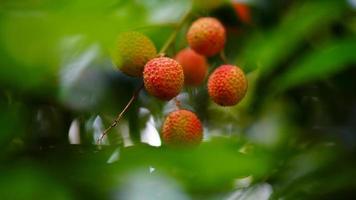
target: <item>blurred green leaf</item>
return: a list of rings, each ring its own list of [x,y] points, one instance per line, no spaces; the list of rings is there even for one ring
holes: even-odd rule
[[[38,168],[26,164],[26,168],[22,166],[18,167],[12,168],[1,169],[0,188],[0,198],[3,199],[21,200],[24,199],[40,199],[69,200],[73,198],[67,189],[56,181],[51,178],[45,173]]]
[[[252,175],[256,179],[266,176],[268,172],[274,166],[272,156],[267,152],[262,151],[256,146],[255,150],[247,154],[238,152],[243,148],[243,143],[226,138],[216,138],[211,141],[203,143],[197,149],[183,149],[157,148],[145,146],[140,146],[130,147],[122,150],[122,157],[115,166],[120,174],[137,168],[152,166],[158,170],[162,170],[166,173],[177,178],[184,183],[188,190],[201,191],[225,190],[232,187],[234,179]]]
[[[332,41],[325,45],[324,45],[318,50],[308,53],[294,64],[290,68],[286,73],[282,75],[279,79],[275,80],[274,87],[275,87],[273,91],[282,91],[299,85],[310,81],[323,79],[344,69],[353,65],[351,64],[356,64],[356,58],[355,54],[356,48],[356,42],[355,38],[347,38],[349,39],[338,40]]]
[[[282,61],[293,52],[296,50],[307,36],[318,30],[323,26],[328,24],[337,19],[341,16],[343,10],[346,8],[344,4],[337,1],[324,1],[318,0],[316,1],[310,1],[300,2],[295,5],[291,9],[276,28],[270,31],[254,36],[241,54],[237,59],[236,63],[240,66],[242,66],[246,72],[252,71],[258,67],[261,69],[261,75],[264,76],[268,75],[274,68],[278,66],[277,64]]]
[[[10,104],[4,103],[0,101],[0,148],[1,146],[3,151],[7,148],[13,139],[22,135],[23,133],[25,124],[23,124],[24,116],[25,114],[22,109],[21,104],[17,103],[12,103]],[[5,152],[1,152],[0,155],[3,155],[1,154]]]

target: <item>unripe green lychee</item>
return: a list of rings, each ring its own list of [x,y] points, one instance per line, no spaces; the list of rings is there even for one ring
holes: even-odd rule
[[[162,100],[169,100],[178,95],[182,88],[184,83],[184,79],[183,68],[178,62],[173,59],[165,57],[158,57],[160,58],[155,58],[146,63],[143,74],[144,84],[147,92],[156,97]]]
[[[192,86],[196,86],[202,83],[204,80],[207,73],[208,67],[205,57],[188,48],[182,50],[176,55],[175,59],[182,65],[184,73],[184,83],[187,85]]]
[[[164,143],[170,146],[178,147],[182,147],[186,146],[190,147],[198,145],[202,140],[203,134],[203,130],[202,125],[198,117],[192,112],[188,110],[182,110],[173,111],[168,115],[163,124],[162,131],[162,138]]]
[[[208,92],[213,101],[218,104],[222,106],[232,106],[238,103],[245,96],[247,89],[248,82],[243,71],[238,67],[231,65],[222,65],[215,70],[210,76],[208,80]]]
[[[221,51],[224,47],[226,39],[226,35],[224,26],[220,22],[220,21],[215,18],[209,17],[204,17],[196,20],[191,26],[188,31],[187,36],[187,40],[191,48],[198,53],[207,56],[212,56],[216,54]]]
[[[141,33],[137,32],[126,32],[119,35],[117,39],[117,43],[115,49],[113,53],[113,57],[114,63],[118,69],[129,76],[140,77],[142,76],[143,69],[145,64],[151,59],[155,57],[157,53],[156,49],[152,41],[146,36]]]

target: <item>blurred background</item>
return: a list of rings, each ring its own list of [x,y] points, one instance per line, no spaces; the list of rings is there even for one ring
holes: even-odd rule
[[[255,200],[274,199],[356,199],[356,12],[356,0],[193,0],[145,0],[0,0],[0,199],[175,199],[179,200],[200,199]],[[225,50],[229,62],[239,66],[247,73],[249,88],[245,99],[234,107],[219,107],[208,98],[206,83],[197,88],[185,88],[178,97],[184,107],[197,113],[204,126],[204,141],[198,148],[188,150],[167,148],[161,142],[159,134],[164,117],[175,108],[174,102],[163,102],[142,91],[119,125],[110,131],[100,147],[96,145],[96,139],[124,107],[143,80],[128,77],[116,70],[112,63],[111,52],[117,35],[122,32],[134,30],[144,33],[152,39],[158,49],[164,44],[184,14],[190,10],[191,16],[178,33],[178,37],[166,55],[173,56],[181,49],[187,46],[185,35],[190,22],[201,16],[215,16],[226,26],[228,39]],[[210,72],[223,63],[218,57],[208,59]]]

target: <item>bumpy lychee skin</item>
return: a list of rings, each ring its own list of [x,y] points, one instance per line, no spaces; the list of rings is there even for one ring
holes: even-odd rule
[[[162,136],[163,142],[169,146],[176,147],[192,147],[196,146],[201,143],[203,135],[203,130],[202,125],[198,117],[192,112],[188,110],[182,110],[178,110],[170,113],[164,122],[162,129]]]
[[[158,57],[160,58],[155,58],[146,63],[143,74],[144,84],[147,92],[156,97],[162,100],[169,100],[178,95],[182,88],[184,83],[184,79],[183,68],[178,62],[173,59],[165,57]]]
[[[208,67],[207,62],[205,57],[197,53],[191,49],[187,48],[182,50],[176,55],[175,59],[182,65],[184,73],[184,81],[185,85],[192,86],[197,86],[201,84],[204,80],[206,76],[208,69]]]
[[[187,40],[191,48],[198,53],[207,56],[212,56],[216,54],[221,51],[224,47],[226,39],[226,35],[224,26],[216,18],[208,17],[200,18],[194,22],[189,29],[187,35]]]
[[[242,100],[246,93],[248,83],[244,73],[240,68],[232,65],[222,65],[215,70],[210,76],[208,80],[208,91],[209,95],[214,102],[222,106],[231,106],[235,105]]]
[[[148,61],[156,56],[157,52],[155,47],[151,40],[147,37],[141,33],[137,32],[126,32],[119,35],[117,39],[117,44],[113,53],[113,57],[114,63],[119,70],[126,74],[130,76],[137,77],[141,77],[143,70],[144,66]]]

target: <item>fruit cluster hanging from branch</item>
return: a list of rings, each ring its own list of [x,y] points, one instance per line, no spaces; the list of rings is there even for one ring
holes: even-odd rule
[[[229,64],[226,58],[223,50],[226,42],[226,32],[224,26],[218,19],[211,17],[203,17],[199,18],[192,23],[186,34],[187,42],[189,46],[179,52],[174,59],[168,57],[164,54],[175,41],[177,34],[182,26],[190,16],[188,12],[182,19],[175,30],[171,35],[158,53],[152,41],[146,36],[138,32],[128,32],[120,34],[118,38],[115,52],[113,56],[114,63],[118,69],[128,76],[138,77],[143,78],[144,87],[149,94],[163,101],[168,101],[176,97],[181,91],[185,85],[193,87],[202,84],[206,77],[208,70],[208,63],[206,57],[214,56],[220,53],[221,58],[225,64],[216,68],[209,77],[207,87],[210,98],[217,104],[221,106],[232,106],[240,102],[245,95],[247,90],[247,80],[244,73],[241,68]],[[162,135],[163,142],[169,146],[196,146],[202,141],[203,135],[203,130],[201,122],[194,112],[183,109],[177,106],[178,110],[169,113],[164,122],[162,128]],[[134,94],[123,110],[114,121],[109,128],[106,129],[98,140],[98,144],[111,128],[115,127],[124,114],[137,97],[139,92],[143,86],[141,86]]]

